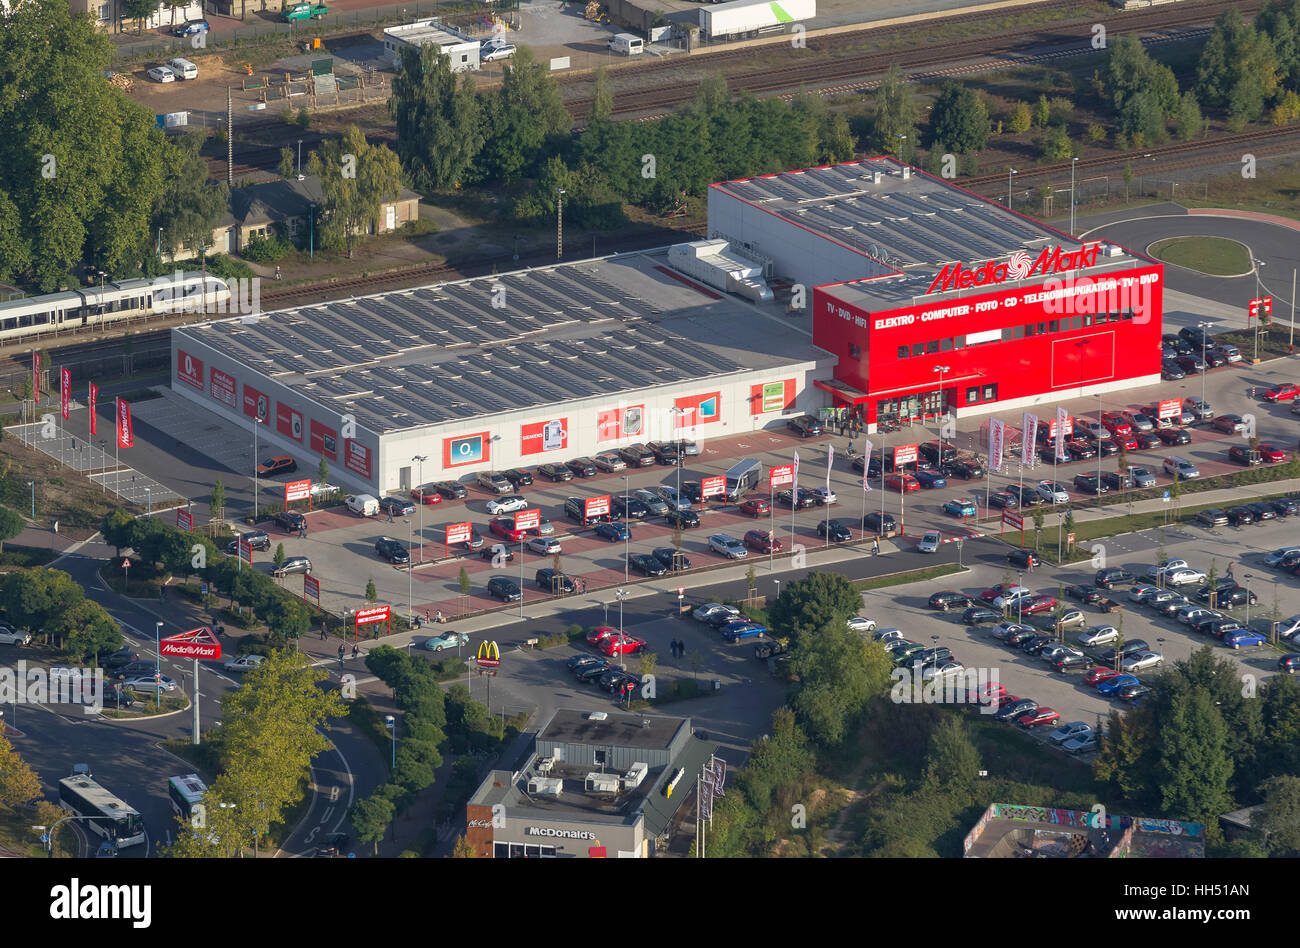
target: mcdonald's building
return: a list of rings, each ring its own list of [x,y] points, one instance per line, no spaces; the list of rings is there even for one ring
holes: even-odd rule
[[[466,805],[466,838],[480,857],[500,858],[648,858],[694,839],[695,776],[717,746],[693,732],[690,719],[647,714],[559,709],[534,736],[514,770],[492,770]]]

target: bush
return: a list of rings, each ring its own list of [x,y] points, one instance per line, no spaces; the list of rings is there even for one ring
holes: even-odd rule
[[[275,262],[283,258],[293,251],[292,245],[278,235],[270,237],[254,236],[240,252],[241,256],[247,260],[265,264]]]
[[[1025,102],[1017,102],[1010,114],[1008,121],[1008,129],[1015,134],[1019,134],[1028,131],[1032,124],[1033,117],[1030,107]]]
[[[1098,123],[1092,123],[1087,126],[1086,135],[1089,142],[1093,144],[1098,144],[1105,141],[1107,134],[1106,128]]]
[[[255,272],[246,262],[224,255],[218,254],[206,257],[206,266],[209,273],[223,279],[251,279],[256,276]]]

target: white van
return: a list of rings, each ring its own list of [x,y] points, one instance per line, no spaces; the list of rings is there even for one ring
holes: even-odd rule
[[[644,41],[636,35],[628,33],[621,33],[614,36],[609,42],[609,47],[612,51],[629,56],[642,54],[644,50]]]
[[[360,495],[351,495],[345,498],[345,504],[348,509],[359,516],[364,517],[378,516],[379,510],[379,500],[372,495],[362,494]]]
[[[196,65],[190,61],[183,58],[176,58],[167,63],[168,68],[173,72],[178,79],[189,80],[197,79],[198,73]]]

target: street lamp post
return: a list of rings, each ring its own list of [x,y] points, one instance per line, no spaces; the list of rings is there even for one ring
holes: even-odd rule
[[[34,481],[32,481],[27,484],[31,490],[31,519],[35,521],[35,512],[34,489]]]
[[[391,766],[395,770],[395,752],[396,746],[395,717],[390,714],[385,716],[385,728],[389,731],[391,740]]]
[[[1202,407],[1205,403],[1206,391],[1206,369],[1205,358],[1207,338],[1206,330],[1213,324],[1207,321],[1201,321],[1196,324],[1201,331],[1202,347],[1202,362],[1201,366],[1202,384]],[[1200,412],[1198,409],[1196,420],[1202,420],[1200,417]]]
[[[1255,266],[1256,286],[1256,298],[1261,298],[1263,294],[1261,277],[1260,276],[1260,269],[1266,265],[1264,261],[1260,259],[1252,257],[1252,261]],[[1260,326],[1263,314],[1261,310],[1256,316],[1254,327],[1254,363],[1259,363],[1258,352],[1259,344]]]
[[[258,499],[259,493],[258,470],[258,434],[259,426],[263,423],[259,415],[255,415],[253,419],[254,423],[254,482],[252,524],[256,525],[258,516]]]
[[[615,595],[619,605],[619,625],[620,639],[625,635],[624,622],[623,601],[629,594],[628,590],[620,588],[616,591]],[[623,657],[623,651],[621,647],[619,651],[620,669],[624,668]]]
[[[161,659],[160,648],[161,630],[163,626],[163,621],[155,621],[156,638],[155,661],[155,708],[160,708],[161,672]],[[194,686],[197,693],[197,678]]]
[[[147,504],[147,516],[151,516],[151,490],[148,486],[145,489]]]
[[[408,554],[407,572],[408,570],[408,626],[413,624],[414,619],[413,604],[413,566]],[[413,524],[409,516],[403,518],[408,525],[408,551],[411,547],[413,542],[412,530]]]
[[[1014,174],[1018,173],[1016,169],[1008,167],[1008,202],[1007,206],[1010,210],[1012,203],[1012,188],[1011,179]]]
[[[422,476],[422,465],[424,461],[428,460],[427,456],[416,455],[411,459],[418,464],[418,475],[420,487],[418,489],[418,507],[417,516],[419,525],[417,531],[423,537],[422,530],[422,509],[424,505],[423,479]],[[422,563],[423,538],[419,551],[419,559]]]
[[[629,569],[630,545],[630,531],[625,522],[625,582],[630,582]],[[622,475],[621,478],[624,482],[625,488],[625,494],[624,498],[625,502],[624,511],[626,516],[628,510],[629,496],[629,475]]]
[[[1073,237],[1075,233],[1075,167],[1079,159],[1075,157],[1071,159],[1071,198],[1070,221],[1070,235]]]
[[[951,366],[940,366],[936,365],[931,370],[939,375],[939,381],[937,394],[938,408],[944,407],[943,394],[943,382],[944,374],[951,370]],[[942,422],[940,420],[936,427],[940,453],[940,460],[942,463],[942,445],[943,441]],[[941,419],[941,416],[937,410],[936,417]]]
[[[557,188],[557,221],[556,244],[556,261],[562,260],[562,201],[563,195],[567,192],[562,188]]]
[[[1247,588],[1247,595],[1245,599],[1246,615],[1245,627],[1248,631],[1250,628],[1250,604],[1249,591]],[[1244,578],[1248,580],[1252,580],[1255,578],[1253,574],[1248,573],[1244,573]]]

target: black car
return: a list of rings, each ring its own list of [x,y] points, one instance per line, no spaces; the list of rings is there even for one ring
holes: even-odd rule
[[[1286,517],[1300,513],[1300,501],[1290,498],[1282,498],[1268,502],[1278,517]]]
[[[1184,338],[1176,334],[1162,334],[1162,345],[1173,350],[1176,355],[1191,352],[1192,348],[1191,344]]]
[[[701,482],[690,480],[681,482],[680,493],[693,503],[703,503],[702,487]]]
[[[554,482],[565,482],[573,480],[573,473],[566,465],[550,462],[538,466],[537,471],[539,475],[545,477]]]
[[[467,496],[467,492],[465,488],[457,482],[448,480],[435,482],[430,486],[446,499],[462,499]]]
[[[991,622],[999,622],[1004,618],[1001,613],[993,609],[981,605],[968,608],[962,613],[962,622],[967,625],[976,625]]]
[[[1092,445],[1080,440],[1072,440],[1066,442],[1065,446],[1069,454],[1076,460],[1084,460],[1093,458],[1097,456],[1097,451]]]
[[[1117,660],[1149,649],[1148,643],[1140,638],[1136,638],[1120,646],[1114,647],[1101,655],[1100,661],[1105,664],[1112,664]]]
[[[116,651],[107,657],[103,662],[103,668],[110,670],[119,669],[139,660],[139,653],[135,651],[130,647],[125,647]]]
[[[817,528],[817,535],[820,537],[828,537],[833,542],[845,542],[851,540],[852,536],[851,531],[837,520],[819,522]]]
[[[891,515],[872,512],[865,515],[863,519],[863,528],[868,531],[879,533],[893,533],[897,528],[897,520]]]
[[[1243,505],[1239,505],[1228,509],[1227,513],[1228,521],[1231,525],[1238,526],[1254,523],[1256,519],[1253,512],[1248,507]]]
[[[776,502],[787,507],[793,506],[797,509],[807,509],[817,505],[817,496],[811,489],[799,487],[797,501],[796,501],[792,490],[788,489],[777,492],[775,496]]]
[[[1073,461],[1074,459],[1069,450],[1065,448],[1058,454],[1054,446],[1050,445],[1040,450],[1039,457],[1045,464],[1066,463]]]
[[[954,660],[954,656],[950,648],[940,646],[925,649],[914,656],[913,661],[918,662],[923,666],[930,665],[936,665],[948,661]]]
[[[663,441],[665,442],[650,442],[646,446],[653,454],[658,464],[673,466],[681,464],[682,459],[677,442]]]
[[[1253,502],[1245,505],[1254,515],[1257,522],[1275,519],[1277,518],[1277,513],[1270,502]]]
[[[1165,380],[1181,380],[1186,378],[1186,372],[1173,360],[1162,360],[1161,367],[1161,377]]]
[[[1041,561],[1038,555],[1033,552],[1026,549],[1019,549],[1013,551],[1007,555],[1007,560],[1010,565],[1024,568],[1028,568],[1040,565]]]
[[[643,467],[652,466],[655,462],[655,455],[645,444],[636,443],[620,449],[618,453],[629,466],[636,467]]]
[[[1229,461],[1246,466],[1251,466],[1263,464],[1263,459],[1258,451],[1251,450],[1248,446],[1236,445],[1229,448],[1227,453]]]
[[[1236,621],[1218,614],[1211,614],[1196,619],[1188,625],[1195,632],[1201,634],[1212,634],[1211,629],[1215,624],[1226,622],[1233,626],[1237,625]]]
[[[1152,688],[1139,682],[1123,685],[1114,692],[1115,697],[1127,702],[1133,702],[1146,695],[1152,693]]]
[[[1279,671],[1283,671],[1293,675],[1300,671],[1300,653],[1286,653],[1279,658],[1277,662],[1277,667]]]
[[[314,855],[318,858],[334,858],[341,857],[343,853],[348,847],[350,837],[345,833],[339,832],[326,835],[316,847]]]
[[[671,572],[677,572],[690,569],[691,563],[688,557],[683,553],[673,548],[655,548],[652,555]]]
[[[1200,633],[1221,639],[1228,633],[1241,630],[1241,624],[1238,620],[1228,617],[1217,617],[1197,624],[1196,629]]]
[[[1011,647],[1021,647],[1026,643],[1041,636],[1038,630],[1028,628],[1014,631],[1008,634],[1004,639],[1004,643]],[[1049,642],[1053,640],[1048,639]]]
[[[941,441],[922,443],[918,449],[918,456],[927,460],[936,466],[943,465],[956,461],[958,457],[958,449],[950,443]]]
[[[1052,667],[1057,671],[1063,673],[1067,672],[1070,668],[1082,666],[1088,664],[1090,660],[1085,656],[1078,655],[1071,653],[1066,653],[1059,658],[1051,662]]]
[[[277,513],[274,518],[275,523],[289,533],[294,533],[298,532],[305,522],[305,518],[303,514],[296,511],[289,510]]]
[[[604,675],[598,679],[598,683],[603,690],[613,693],[620,694],[633,689],[640,684],[640,679],[629,672],[620,669],[615,672]]]
[[[1014,508],[1019,506],[1019,501],[1016,494],[1009,491],[998,491],[989,495],[987,499],[990,506],[1001,509],[1004,508]]]
[[[631,569],[645,576],[654,577],[666,575],[668,570],[657,558],[649,554],[634,554],[629,557],[628,563]]]
[[[864,461],[863,455],[858,455],[853,458],[851,464],[852,469],[859,474],[863,473],[864,465],[868,466],[867,473],[869,478],[878,477],[882,475],[883,463],[880,454],[874,452],[869,461]]]
[[[104,685],[102,693],[104,705],[116,708],[130,708],[135,706],[135,700],[129,691],[117,689],[107,682]]]
[[[1294,550],[1283,555],[1271,568],[1281,572],[1293,572],[1300,564],[1300,552]]]
[[[402,565],[410,563],[409,553],[401,542],[393,538],[387,537],[381,537],[375,544],[376,554],[392,563]]]
[[[1216,367],[1227,364],[1227,356],[1215,349],[1209,349],[1204,352],[1203,357],[1205,364],[1209,367]]]
[[[612,506],[624,519],[644,520],[650,512],[646,504],[635,498],[620,496],[615,496],[612,500]]]
[[[1075,488],[1084,493],[1099,495],[1109,492],[1109,488],[1096,474],[1078,474],[1073,479],[1073,484]]]
[[[1018,699],[1000,704],[994,718],[1000,720],[1011,720],[1023,713],[1037,709],[1037,702],[1031,699]]]
[[[498,564],[513,561],[514,555],[510,547],[503,543],[497,543],[490,546],[484,546],[480,551],[481,558],[492,561]]]
[[[1176,364],[1186,372],[1194,374],[1204,372],[1206,368],[1205,363],[1200,356],[1194,353],[1188,353],[1179,356],[1176,360]]]
[[[246,540],[253,551],[266,551],[270,549],[271,545],[271,541],[269,535],[262,531],[253,531],[242,535],[242,539]],[[233,554],[236,552],[237,544],[237,540],[228,544],[226,551]]]
[[[1102,592],[1094,586],[1088,586],[1080,584],[1065,586],[1065,596],[1088,605],[1100,603],[1105,598]]]
[[[985,471],[981,464],[973,459],[960,458],[947,465],[948,475],[959,477],[963,479],[970,479],[985,476]]]
[[[1237,606],[1246,604],[1255,605],[1258,601],[1257,595],[1242,586],[1236,586],[1225,591],[1220,591],[1216,602],[1221,606]]]
[[[378,504],[381,513],[387,513],[394,517],[405,516],[415,512],[415,507],[407,501],[400,498],[388,496],[379,499]]]
[[[490,596],[506,602],[516,602],[522,598],[522,592],[517,583],[507,577],[497,576],[490,579],[487,584],[487,591]]]
[[[596,680],[610,672],[611,668],[610,664],[603,659],[595,663],[591,663],[580,666],[574,670],[574,676],[580,681],[586,682]]]
[[[554,594],[567,594],[576,592],[577,588],[572,579],[550,567],[546,567],[538,570],[535,576],[535,584],[545,591]]]
[[[1054,637],[1035,633],[1019,643],[1022,651],[1032,655],[1037,655],[1045,647],[1052,644],[1056,641]],[[1011,637],[1008,637],[1007,641],[1011,642]]]
[[[514,489],[533,484],[533,478],[531,474],[528,470],[521,468],[513,468],[502,471],[501,474],[507,479]]]
[[[1008,488],[1008,492],[1014,495],[1018,500],[1020,506],[1025,507],[1041,505],[1044,502],[1042,498],[1033,487],[1013,486]]]
[[[1102,438],[1096,441],[1096,449],[1101,457],[1109,457],[1117,455],[1119,451],[1119,446],[1112,438]]]
[[[700,523],[700,519],[699,514],[691,510],[670,510],[664,517],[665,522],[671,526],[676,527],[680,526],[683,529],[687,529],[699,527]]]
[[[1157,447],[1162,443],[1157,431],[1148,431],[1146,432],[1135,432],[1132,437],[1136,440],[1140,449],[1147,450]]]
[[[819,436],[824,432],[821,422],[809,415],[802,415],[787,422],[787,428],[803,438]]]
[[[1122,568],[1114,567],[1107,567],[1097,571],[1094,578],[1095,585],[1100,588],[1109,589],[1119,585],[1133,584],[1135,580],[1132,574]]]
[[[1108,488],[1116,490],[1122,490],[1131,489],[1134,485],[1133,476],[1128,470],[1122,471],[1110,471],[1104,472],[1102,478],[1104,483]]]
[[[964,608],[975,605],[978,601],[974,598],[963,593],[955,591],[940,591],[931,595],[928,600],[929,608],[947,612],[954,608]]]
[[[1153,611],[1161,615],[1168,617],[1172,617],[1182,608],[1191,602],[1184,597],[1179,596],[1162,602],[1157,604],[1152,607]]]
[[[566,660],[566,667],[571,672],[575,671],[579,668],[589,666],[595,664],[606,664],[604,659],[588,654],[579,654],[572,656]]]
[[[1169,445],[1184,445],[1190,443],[1191,439],[1190,435],[1186,430],[1177,427],[1161,429],[1158,434],[1163,443]]]
[[[575,475],[579,477],[591,477],[596,475],[597,470],[593,462],[589,459],[584,457],[579,457],[571,460],[565,463],[565,467]]]

